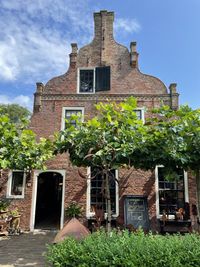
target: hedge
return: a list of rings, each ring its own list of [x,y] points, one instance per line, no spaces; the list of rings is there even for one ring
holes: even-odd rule
[[[200,237],[198,234],[174,235],[166,235],[166,236],[150,234],[146,235],[141,231],[137,233],[130,233],[126,231],[119,233],[113,231],[108,235],[105,231],[100,231],[92,234],[83,240],[81,241],[77,241],[72,238],[67,238],[61,243],[48,246],[48,251],[46,255],[47,261],[57,267],[113,267],[185,267],[196,267],[200,266]]]

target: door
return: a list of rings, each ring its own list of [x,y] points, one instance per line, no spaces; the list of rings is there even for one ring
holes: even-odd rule
[[[37,189],[36,208],[35,217],[35,224],[34,228],[37,229],[60,229],[61,212],[62,200],[62,195],[63,177],[60,173],[54,172],[44,172],[40,174],[39,174],[38,178]]]
[[[145,230],[149,230],[149,220],[147,204],[147,198],[143,196],[127,196],[126,195],[124,204],[125,218],[125,224],[128,225],[134,225],[132,226],[136,229],[140,227],[144,229]]]

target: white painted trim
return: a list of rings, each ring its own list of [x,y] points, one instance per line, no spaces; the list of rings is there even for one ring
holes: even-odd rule
[[[156,201],[156,216],[158,219],[162,216],[161,215],[159,211],[159,189],[158,172],[158,168],[161,167],[165,167],[162,165],[158,165],[157,167],[156,165],[155,172],[155,185]],[[188,183],[188,175],[186,171],[184,171],[184,194],[185,202],[188,202],[189,204],[189,200]],[[169,215],[169,219],[174,219],[174,215]]]
[[[188,174],[185,170],[184,173],[184,185],[185,189],[184,187],[185,191],[185,202],[189,203],[189,195],[188,180]]]
[[[91,208],[90,202],[91,196],[90,198],[91,188],[91,167],[87,167],[87,184],[86,201],[86,217],[89,219],[95,215],[95,213],[90,211],[90,206]],[[111,215],[114,217],[118,217],[119,215],[119,187],[117,182],[116,185],[116,213]],[[115,170],[115,175],[116,179],[119,179],[119,174],[118,170]],[[105,213],[105,216],[107,216],[107,213]]]
[[[62,109],[62,113],[61,126],[61,130],[64,130],[65,128],[65,114],[66,110],[74,110],[81,111],[82,113],[82,123],[84,120],[84,107],[80,107],[79,105],[79,107],[75,106],[76,107],[69,106],[71,107],[63,107]]]
[[[23,199],[25,195],[25,191],[26,177],[26,172],[23,170],[10,170],[8,174],[7,189],[6,196],[7,198],[18,199]],[[23,178],[22,191],[22,195],[12,195],[11,192],[12,180],[13,176],[13,172],[23,172]]]
[[[77,69],[77,94],[95,94],[95,90],[96,84],[95,78],[96,68],[94,67],[81,67]],[[80,70],[93,70],[93,92],[81,92],[79,91],[80,87]]]
[[[162,167],[160,166],[156,166],[155,171],[155,187],[156,201],[156,217],[159,218],[160,218],[159,209],[159,190],[158,175],[158,167]]]
[[[35,221],[36,207],[37,193],[38,177],[41,173],[50,172],[55,172],[61,174],[63,178],[62,194],[61,209],[60,227],[60,229],[62,229],[64,224],[64,207],[65,189],[65,170],[44,170],[46,171],[40,170],[35,170],[34,173],[33,180],[33,184],[32,201],[31,209],[30,224],[30,231],[34,231]]]

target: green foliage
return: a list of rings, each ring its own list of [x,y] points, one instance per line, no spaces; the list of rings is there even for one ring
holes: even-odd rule
[[[10,200],[9,200],[5,198],[1,198],[0,201],[0,211],[6,211],[10,204]]]
[[[200,265],[199,259],[200,255],[200,236],[196,234],[188,234],[183,236],[179,235],[168,236],[154,235],[150,234],[146,235],[142,232],[131,234],[126,231],[119,233],[114,231],[109,234],[102,232],[97,232],[89,236],[81,241],[77,241],[72,238],[68,238],[61,243],[48,246],[47,258],[50,263],[57,267],[113,267],[161,267],[199,267]]]
[[[177,168],[177,167],[185,169],[185,170],[190,169],[194,170],[199,169],[200,163],[200,109],[196,110],[193,110],[187,106],[181,106],[179,110],[172,110],[168,107],[165,106],[161,108],[154,111],[155,116],[147,121],[147,134],[148,138],[145,143],[143,148],[142,155],[145,159],[145,162],[141,162],[141,167],[145,166],[149,168],[152,166],[153,168],[157,165],[161,164],[169,168],[172,170]]]
[[[0,112],[1,116],[3,115],[7,115],[9,118],[11,122],[15,123],[19,123],[21,120],[26,119],[26,120],[30,118],[31,114],[31,113],[28,109],[17,104],[0,104]]]
[[[77,218],[81,216],[82,214],[82,208],[78,205],[79,204],[75,202],[71,202],[67,208],[65,210],[65,216],[68,218],[72,218],[76,217]]]
[[[25,123],[21,123],[20,126],[10,121],[10,119],[6,115],[0,116],[0,169],[17,169],[24,170],[22,169],[30,170],[34,168],[44,168],[44,164],[46,160],[52,157],[53,145],[51,141],[47,139],[41,138],[38,143],[37,139],[36,141],[36,136],[33,131],[27,129],[27,125]]]
[[[12,209],[10,212],[10,215],[13,216],[19,216],[20,214],[18,208],[14,208],[16,209]]]
[[[78,118],[73,116],[73,120],[76,120],[77,127],[72,126],[69,121],[66,124],[67,126],[65,131],[61,132],[58,136],[56,143],[57,153],[70,152],[70,158],[73,164],[79,166],[88,166],[95,167],[97,166],[101,168],[114,169],[129,164],[129,157],[133,150],[141,143],[144,132],[142,121],[137,119],[134,109],[136,108],[136,102],[134,98],[130,98],[124,102],[119,104],[113,103],[106,104],[100,103],[95,106],[98,111],[98,115],[92,119],[82,122]]]

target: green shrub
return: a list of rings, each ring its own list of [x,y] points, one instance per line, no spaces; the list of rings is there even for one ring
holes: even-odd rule
[[[141,231],[131,234],[126,231],[119,233],[115,231],[111,232],[109,235],[103,231],[92,234],[81,241],[77,241],[72,238],[67,238],[61,243],[48,246],[47,259],[53,266],[60,267],[117,267],[196,267],[200,267],[200,237],[198,234],[174,235],[169,235],[163,236],[150,234],[146,235]]]

